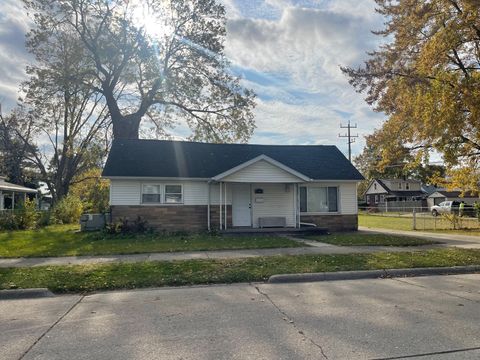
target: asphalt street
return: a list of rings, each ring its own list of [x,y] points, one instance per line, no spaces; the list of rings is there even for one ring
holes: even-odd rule
[[[480,359],[480,274],[408,278],[341,281],[289,284],[247,284],[106,292],[86,296],[70,295],[46,298],[0,301],[0,359],[7,359],[245,359]]]

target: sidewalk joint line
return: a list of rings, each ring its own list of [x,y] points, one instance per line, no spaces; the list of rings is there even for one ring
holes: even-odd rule
[[[28,348],[18,359],[18,360],[22,360],[36,345],[38,343],[52,330],[55,326],[69,314],[80,302],[84,299],[85,295],[81,295],[79,299],[62,315],[32,344]]]

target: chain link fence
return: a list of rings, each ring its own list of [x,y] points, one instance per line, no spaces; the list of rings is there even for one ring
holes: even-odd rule
[[[384,227],[401,230],[446,230],[463,229],[480,230],[480,219],[476,217],[475,210],[471,207],[467,207],[462,211],[458,208],[452,208],[449,212],[440,213],[433,211],[427,207],[409,207],[404,206],[400,207],[389,207],[387,211],[383,208],[371,207],[359,207],[359,214],[363,216],[369,227]]]

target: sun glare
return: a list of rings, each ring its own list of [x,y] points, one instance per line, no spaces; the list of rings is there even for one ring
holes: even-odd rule
[[[167,23],[167,18],[165,10],[158,7],[153,8],[152,5],[147,2],[138,0],[132,8],[132,19],[135,25],[139,28],[143,28],[146,34],[153,39],[159,39],[168,36],[172,33],[172,26]]]

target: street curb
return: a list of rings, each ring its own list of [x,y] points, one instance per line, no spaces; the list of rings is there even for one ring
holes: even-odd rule
[[[0,290],[0,300],[10,300],[25,299],[29,299],[49,297],[54,297],[55,295],[50,291],[46,288],[32,288],[30,289],[18,289],[4,290]]]
[[[403,269],[391,269],[377,270],[355,271],[326,272],[316,273],[292,274],[286,274],[274,275],[269,278],[268,283],[284,283],[307,282],[329,281],[344,280],[371,279],[397,277],[422,276],[437,275],[462,274],[473,273],[480,272],[480,265],[475,265],[473,266],[436,267]]]

